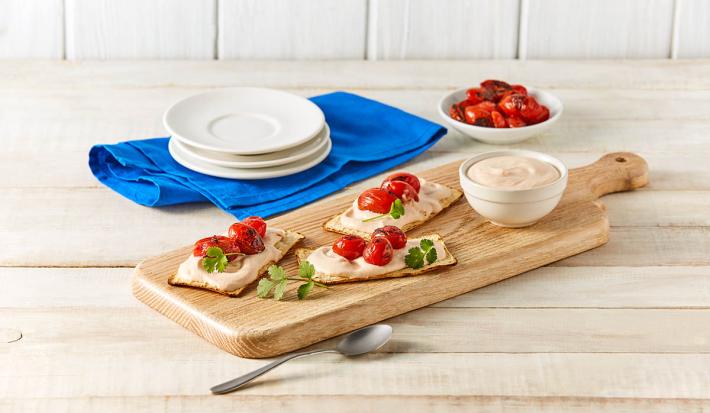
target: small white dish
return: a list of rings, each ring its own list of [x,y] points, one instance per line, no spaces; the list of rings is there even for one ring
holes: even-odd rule
[[[498,128],[477,126],[457,121],[449,116],[449,110],[452,104],[466,99],[466,91],[470,88],[462,88],[446,95],[440,101],[438,107],[438,111],[441,117],[451,126],[463,134],[482,142],[490,144],[509,144],[518,143],[540,134],[548,130],[558,121],[562,114],[563,110],[563,104],[558,98],[550,93],[532,88],[528,88],[528,94],[536,98],[538,102],[548,107],[550,114],[550,118],[543,122],[533,125],[517,128]]]
[[[249,169],[270,167],[292,163],[308,157],[324,149],[330,139],[330,131],[327,123],[320,133],[314,138],[301,145],[282,151],[256,155],[238,155],[219,152],[214,152],[198,148],[186,144],[177,139],[173,143],[183,151],[187,152],[195,158],[208,163],[233,168],[240,168]]]
[[[552,211],[558,204],[566,188],[568,179],[568,169],[561,161],[549,155],[539,152],[524,150],[504,150],[483,153],[466,160],[460,165],[459,172],[460,184],[464,191],[465,197],[473,209],[494,224],[499,226],[516,228],[532,225]],[[495,188],[481,185],[467,177],[468,169],[476,163],[485,159],[501,156],[521,156],[534,158],[554,166],[560,172],[560,178],[546,185],[528,189],[517,189]]]
[[[280,151],[300,145],[311,139],[323,129],[325,122],[324,116],[319,107],[306,98],[278,90],[247,87],[216,90],[192,96],[175,103],[165,112],[163,120],[166,128],[173,137],[188,145],[210,151],[244,155],[253,155]]]
[[[169,142],[169,152],[176,162],[189,169],[208,175],[222,178],[252,180],[280,177],[294,174],[308,169],[315,166],[321,162],[327,157],[331,150],[332,146],[330,139],[328,139],[325,147],[319,151],[308,157],[292,163],[270,167],[251,169],[237,168],[233,168],[212,164],[196,158],[176,145],[176,140],[171,138]]]

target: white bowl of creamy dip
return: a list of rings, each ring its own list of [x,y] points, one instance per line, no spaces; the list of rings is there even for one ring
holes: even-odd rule
[[[550,112],[550,118],[540,123],[516,128],[500,128],[477,126],[458,121],[449,116],[449,110],[452,104],[466,99],[466,91],[470,88],[462,88],[446,95],[441,99],[437,108],[440,116],[452,127],[463,134],[482,142],[490,144],[509,144],[521,142],[528,139],[541,134],[549,129],[558,121],[562,114],[563,110],[563,105],[560,99],[548,92],[532,88],[528,88],[528,94],[534,97],[541,104],[547,106]]]
[[[464,161],[459,168],[460,183],[466,198],[473,209],[494,224],[505,227],[525,227],[533,224],[551,212],[558,204],[567,185],[568,177],[567,167],[559,160],[549,155],[539,152],[523,150],[504,150],[483,153]]]

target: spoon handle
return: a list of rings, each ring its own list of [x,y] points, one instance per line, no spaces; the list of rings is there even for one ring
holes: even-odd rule
[[[334,353],[338,351],[327,348],[326,350],[316,350],[290,354],[277,359],[270,363],[249,373],[210,388],[210,391],[214,394],[225,394],[231,392],[280,365],[295,358],[323,353]]]

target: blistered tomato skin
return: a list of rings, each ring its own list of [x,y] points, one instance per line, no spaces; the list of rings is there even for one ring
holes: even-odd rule
[[[493,111],[491,114],[491,117],[495,128],[506,128],[509,126],[508,125],[504,117],[501,113],[497,111]]]
[[[363,252],[366,246],[366,243],[364,239],[358,236],[352,235],[345,235],[336,240],[332,247],[333,251],[337,254],[351,261],[363,255]]]
[[[515,116],[511,116],[506,119],[507,123],[510,128],[515,128],[527,126],[527,125],[524,120],[521,119]]]
[[[413,174],[406,172],[396,172],[386,177],[383,183],[389,181],[403,181],[409,184],[418,194],[420,190],[421,184],[417,176]]]
[[[359,196],[357,201],[359,210],[365,210],[381,214],[389,213],[391,205],[397,198],[395,195],[384,189],[380,188],[373,188],[363,191]]]
[[[229,237],[233,239],[236,244],[240,249],[242,253],[249,255],[257,254],[264,251],[265,247],[263,240],[257,230],[250,226],[240,222],[241,223],[235,223],[230,226],[228,232]]]
[[[370,240],[367,244],[363,252],[363,259],[368,263],[373,265],[382,266],[387,265],[392,260],[393,254],[393,248],[389,241],[383,237],[377,237]]]
[[[511,85],[512,90],[517,93],[523,95],[528,95],[528,92],[526,88],[522,85],[515,84],[517,85]]]
[[[493,125],[490,112],[482,109],[480,109],[474,106],[475,107],[469,107],[465,109],[465,116],[466,122],[472,125],[478,126],[489,127]]]
[[[213,235],[213,236],[204,238],[199,240],[194,244],[193,253],[194,257],[205,257],[207,254],[207,250],[212,247],[218,247],[226,254],[241,253],[240,249],[236,244],[232,238],[218,235]],[[227,255],[228,262],[237,258],[237,255]]]
[[[449,114],[449,116],[453,119],[461,122],[465,122],[463,111],[459,104],[455,103],[450,107]]]
[[[265,237],[266,233],[267,224],[261,217],[255,216],[251,216],[242,220],[241,222],[255,229],[259,234],[262,238]]]
[[[388,225],[381,228],[376,229],[372,234],[372,238],[383,237],[387,239],[390,243],[393,249],[400,249],[406,246],[407,241],[407,237],[405,233],[397,226]]]
[[[382,188],[392,193],[403,202],[413,201],[417,202],[419,201],[419,197],[417,192],[411,185],[404,181],[398,181],[386,181],[382,183]]]
[[[523,108],[526,104],[527,97],[523,95],[510,95],[503,98],[498,105],[499,109],[503,112],[508,116],[520,116]]]

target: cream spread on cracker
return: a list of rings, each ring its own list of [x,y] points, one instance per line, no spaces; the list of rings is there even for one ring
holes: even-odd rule
[[[206,284],[206,287],[226,291],[233,291],[247,286],[258,278],[263,267],[270,262],[278,262],[284,254],[276,246],[286,235],[285,231],[277,228],[267,228],[265,236],[263,240],[265,248],[261,253],[250,255],[239,256],[227,265],[224,272],[207,272],[202,265],[202,257],[196,257],[192,254],[178,267],[177,277],[184,283]]]
[[[379,275],[390,273],[408,267],[405,263],[405,257],[408,253],[409,249],[419,246],[422,238],[415,238],[407,240],[406,245],[402,248],[394,250],[392,259],[388,264],[381,266],[370,264],[365,261],[362,256],[353,260],[349,260],[334,252],[331,246],[323,246],[312,251],[306,259],[310,263],[313,265],[316,272],[325,275],[337,275],[348,274],[351,279],[368,278]],[[442,260],[447,254],[444,244],[441,240],[433,239],[434,247],[437,251],[437,256]],[[432,239],[430,236],[425,238]]]
[[[419,201],[409,201],[404,203],[405,214],[398,219],[388,216],[368,222],[362,221],[382,214],[359,209],[357,198],[353,201],[352,207],[348,208],[340,217],[340,222],[343,227],[357,230],[369,233],[378,228],[388,225],[394,225],[401,228],[412,222],[424,221],[441,211],[444,207],[442,201],[447,199],[452,196],[453,191],[448,187],[419,178],[421,186],[419,192]]]

